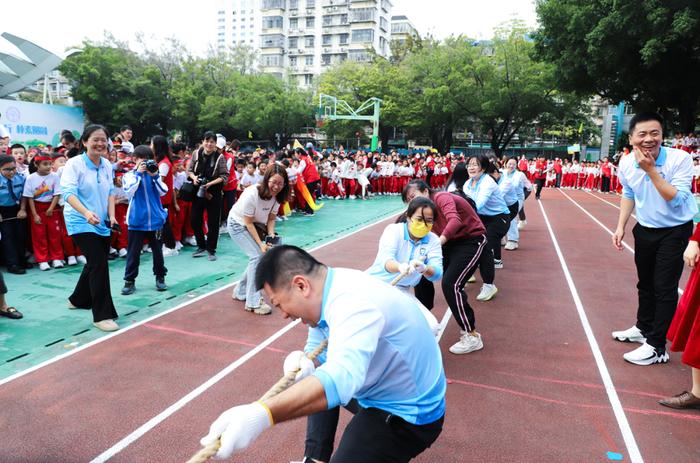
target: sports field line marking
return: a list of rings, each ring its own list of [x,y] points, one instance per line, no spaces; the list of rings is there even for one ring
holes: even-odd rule
[[[580,320],[593,355],[606,392],[627,449],[631,463],[643,463],[643,459],[616,390],[591,326],[579,295],[550,222],[541,201],[537,201],[544,218],[551,239],[577,310]]]
[[[450,306],[448,306],[440,322],[439,327],[438,333],[436,337],[436,342],[439,344],[443,334],[451,317],[451,311],[449,307]]]
[[[602,198],[597,195],[587,191],[584,193],[586,193],[603,202],[619,210],[620,208],[619,206],[607,200]],[[636,214],[632,213],[631,215],[636,221],[637,219]]]
[[[16,379],[71,356],[96,345],[128,332],[133,329],[166,315],[188,306],[203,299],[219,292],[231,288],[240,280],[236,280],[219,288],[210,291],[190,300],[184,302],[172,308],[154,315],[143,320],[123,328],[117,331],[99,338],[65,353],[52,358],[0,380],[0,386],[8,383]],[[341,240],[349,237],[366,229],[379,224],[393,218],[393,214],[378,220],[332,240],[308,250],[308,252],[314,252]]]
[[[299,324],[301,320],[297,319],[276,332],[264,341],[230,364],[215,375],[170,406],[156,416],[152,418],[104,452],[93,459],[90,463],[101,463],[105,462],[117,454],[151,430],[156,426],[212,387],[229,374],[252,358],[290,330]]]
[[[561,190],[558,191],[562,194],[587,215],[601,227],[606,231],[612,236],[615,233],[603,224],[595,217],[578,203],[572,198]],[[634,256],[635,250],[623,241],[622,243],[624,247],[630,251]],[[679,295],[683,295],[684,291],[680,287],[677,288]],[[618,209],[620,208],[613,204],[607,203]],[[602,202],[607,202],[606,200]]]

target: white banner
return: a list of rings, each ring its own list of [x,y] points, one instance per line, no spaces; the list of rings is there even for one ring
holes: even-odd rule
[[[48,145],[57,146],[60,142],[59,138],[61,131],[66,129],[71,130],[77,139],[81,134],[85,125],[83,108],[34,103],[4,99],[0,99],[0,123],[6,127],[10,134],[10,144],[20,143],[26,146]]]

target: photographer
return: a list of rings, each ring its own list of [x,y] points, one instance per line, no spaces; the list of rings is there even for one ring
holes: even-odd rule
[[[210,261],[216,260],[216,249],[218,240],[222,195],[222,190],[227,181],[229,173],[226,163],[226,159],[216,146],[217,138],[213,132],[207,130],[203,137],[202,146],[194,152],[187,171],[188,176],[199,190],[192,203],[191,222],[197,243],[197,249],[191,257],[202,257],[207,254]],[[203,230],[203,216],[206,209],[208,217],[207,222],[208,231],[206,241]]]
[[[263,303],[260,291],[256,291],[255,273],[259,259],[272,245],[278,244],[279,240],[275,233],[275,222],[279,206],[287,200],[289,193],[289,181],[285,167],[277,164],[272,164],[268,168],[261,183],[248,186],[243,192],[229,213],[227,226],[229,234],[235,243],[249,258],[249,262],[245,272],[238,285],[234,289],[232,297],[237,300],[246,301],[245,310],[261,315],[271,314],[271,309],[268,305]]]
[[[168,188],[160,176],[158,165],[153,158],[153,151],[147,145],[139,145],[134,150],[136,165],[134,170],[126,173],[123,177],[123,186],[124,192],[129,199],[126,221],[128,228],[128,237],[127,260],[124,279],[125,283],[121,291],[121,295],[129,295],[135,293],[135,280],[138,275],[140,260],[140,255],[144,240],[148,238],[153,256],[153,271],[156,278],[156,289],[164,292],[167,288],[164,280],[167,270],[164,265],[161,231],[166,222],[168,213],[161,204],[160,198],[168,192]],[[126,233],[125,229],[117,232]]]

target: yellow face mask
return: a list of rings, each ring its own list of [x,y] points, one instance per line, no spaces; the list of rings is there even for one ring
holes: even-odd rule
[[[432,229],[433,225],[431,224],[427,224],[421,221],[410,220],[408,223],[408,229],[410,234],[416,238],[420,239],[426,236]]]

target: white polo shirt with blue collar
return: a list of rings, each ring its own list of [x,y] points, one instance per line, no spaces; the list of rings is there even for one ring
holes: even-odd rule
[[[645,171],[638,164],[633,153],[628,154],[621,159],[618,170],[618,177],[623,188],[622,197],[635,201],[637,222],[644,227],[655,228],[664,228],[678,226],[691,221],[698,212],[697,204],[691,192],[691,184],[693,176],[693,164],[691,156],[685,151],[661,146],[660,152],[655,164],[655,168],[663,178],[677,189],[677,193],[673,199],[667,201],[662,197]]]
[[[394,260],[400,263],[407,263],[414,259],[425,257],[424,263],[434,269],[434,275],[425,278],[432,282],[439,280],[443,273],[443,260],[441,243],[438,236],[431,232],[418,241],[413,241],[409,235],[407,223],[388,224],[379,240],[378,253],[373,264],[366,272],[371,275],[389,283],[399,274],[388,272],[385,267],[387,261]],[[417,285],[421,278],[421,273],[414,272],[413,274],[405,276],[399,283],[400,286],[413,287]]]
[[[114,194],[113,173],[110,161],[100,157],[100,165],[96,166],[88,157],[87,154],[83,153],[68,160],[61,175],[61,191],[65,202],[64,211],[64,217],[68,234],[72,235],[80,233],[95,233],[102,236],[110,236],[111,230],[104,223],[109,218],[108,211],[108,197]],[[89,224],[84,216],[78,212],[69,204],[68,199],[72,196],[76,196],[83,206],[99,216],[102,221],[97,225]]]
[[[313,372],[323,385],[329,409],[346,404],[354,397],[363,408],[377,408],[402,418],[412,424],[421,425],[434,422],[444,415],[446,383],[439,346],[416,300],[394,287],[366,273],[357,270],[341,268],[329,268],[324,287],[320,319],[317,326],[310,328],[305,352],[311,352],[324,339],[328,339],[328,350],[317,359],[323,364]]]

